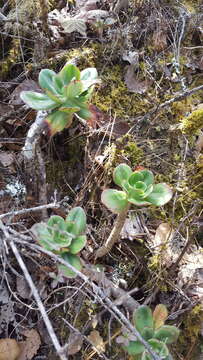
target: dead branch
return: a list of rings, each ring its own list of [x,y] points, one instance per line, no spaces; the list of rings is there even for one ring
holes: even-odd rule
[[[0,219],[1,219],[8,216],[14,216],[24,214],[31,213],[29,212],[43,211],[44,209],[55,208],[59,208],[60,206],[55,201],[54,203],[46,204],[48,205],[43,205],[35,207],[19,210],[15,211],[11,211],[0,215]]]
[[[12,250],[22,270],[31,290],[39,309],[43,318],[46,327],[50,337],[52,341],[58,355],[61,360],[67,360],[67,357],[65,353],[65,349],[61,347],[52,325],[50,321],[46,311],[36,288],[29,273],[25,264],[17,248],[12,239],[11,238],[9,242]]]

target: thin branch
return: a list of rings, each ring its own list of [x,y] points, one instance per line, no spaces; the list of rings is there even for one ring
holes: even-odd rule
[[[32,212],[41,211],[45,209],[54,208],[58,208],[61,206],[55,202],[46,205],[42,205],[35,207],[19,210],[15,211],[11,211],[0,215],[0,219],[1,219],[8,216],[14,216],[28,213]]]
[[[17,248],[12,239],[9,241],[11,248],[23,272],[27,282],[28,282],[30,288],[35,299],[42,316],[47,329],[49,335],[58,354],[60,359],[62,360],[66,360],[68,359],[65,353],[65,351],[61,346],[56,335],[52,325],[50,321],[40,297],[36,288],[29,273],[25,264]]]

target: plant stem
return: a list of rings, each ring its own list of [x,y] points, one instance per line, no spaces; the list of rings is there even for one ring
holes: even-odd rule
[[[128,204],[128,206],[122,212],[118,214],[113,228],[105,244],[100,248],[96,251],[96,259],[105,255],[108,253],[109,253],[113,246],[117,241],[121,231],[124,225],[128,211],[130,207],[130,204]]]

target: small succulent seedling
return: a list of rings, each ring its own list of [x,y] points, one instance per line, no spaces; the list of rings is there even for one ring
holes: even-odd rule
[[[66,64],[57,75],[53,70],[45,69],[41,70],[39,74],[39,84],[45,93],[30,91],[25,91],[21,92],[21,98],[30,108],[37,110],[47,110],[49,113],[45,120],[48,125],[51,135],[53,135],[57,132],[62,130],[66,127],[70,126],[73,118],[73,114],[76,114],[83,119],[88,120],[94,119],[94,114],[89,107],[89,100],[95,84],[98,82],[98,76],[96,68],[88,68],[80,72],[80,71],[74,64]]]
[[[70,211],[65,220],[59,216],[51,216],[47,223],[41,223],[35,224],[32,228],[33,232],[37,238],[41,246],[42,246],[47,250],[51,251],[59,255],[66,261],[78,270],[81,270],[82,266],[79,256],[77,255],[84,247],[86,243],[86,237],[85,233],[86,227],[86,216],[84,210],[80,207],[75,207]],[[67,267],[63,265],[59,265],[58,268],[65,276],[70,277],[74,277],[77,275]]]
[[[179,335],[179,329],[174,326],[164,325],[166,319],[168,315],[167,308],[162,304],[158,304],[153,313],[149,307],[145,305],[140,306],[138,309],[134,311],[133,318],[133,323],[135,327],[142,337],[148,342],[151,347],[153,351],[159,355],[161,359],[172,360],[172,357],[166,344],[170,344],[176,341]],[[152,358],[141,342],[137,340],[129,340],[127,345],[124,346],[124,348],[128,353],[128,354],[133,356],[133,359],[140,360],[151,360]]]
[[[96,258],[103,256],[110,251],[115,242],[116,242],[124,224],[128,210],[132,204],[137,206],[152,205],[161,206],[167,203],[172,198],[172,191],[168,185],[164,183],[154,184],[154,177],[152,172],[146,169],[133,172],[129,166],[125,164],[121,164],[115,168],[113,175],[113,179],[116,185],[122,188],[122,191],[115,189],[107,189],[102,192],[101,199],[104,205],[110,210],[118,215],[115,225],[106,243],[96,252]]]

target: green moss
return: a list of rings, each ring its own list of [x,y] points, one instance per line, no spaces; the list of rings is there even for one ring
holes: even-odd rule
[[[180,127],[183,133],[186,134],[190,135],[195,134],[202,128],[203,128],[203,109],[199,109],[201,110],[196,110],[192,112],[189,116],[182,119]]]
[[[115,116],[122,119],[127,120],[144,112],[150,107],[149,101],[145,97],[129,92],[124,82],[123,75],[124,73],[123,66],[119,65],[114,65],[113,67],[111,66],[105,68],[105,72],[103,76],[100,76],[102,80],[102,85],[93,95],[92,102],[96,105],[103,111],[107,113],[111,113],[112,117]]]

